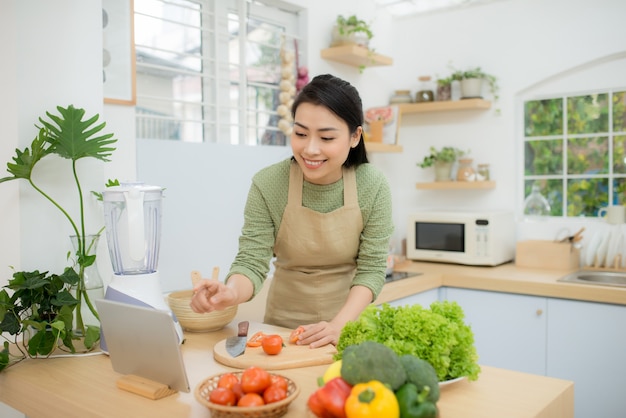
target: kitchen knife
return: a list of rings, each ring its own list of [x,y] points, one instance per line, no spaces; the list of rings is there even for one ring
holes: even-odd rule
[[[238,336],[227,337],[225,345],[226,350],[231,356],[236,357],[242,355],[245,351],[247,341],[247,337],[249,325],[249,321],[243,321],[238,324]]]

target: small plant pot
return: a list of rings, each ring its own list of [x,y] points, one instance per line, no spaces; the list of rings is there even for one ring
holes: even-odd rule
[[[461,98],[465,99],[474,98],[482,98],[482,86],[483,80],[479,78],[470,78],[461,80],[460,84],[461,90]]]
[[[435,181],[451,181],[451,175],[453,164],[452,162],[436,162],[434,165]]]
[[[436,97],[435,101],[447,101],[451,100],[451,85],[446,85],[444,86],[437,86]]]
[[[334,26],[332,32],[331,43],[330,47],[345,45],[350,45],[354,44],[368,48],[369,46],[369,39],[366,33],[362,32],[349,32],[349,28],[344,30],[344,34],[340,33],[340,32],[337,26]]]

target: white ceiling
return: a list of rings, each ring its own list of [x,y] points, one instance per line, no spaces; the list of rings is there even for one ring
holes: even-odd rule
[[[505,0],[375,0],[377,6],[385,8],[392,16],[397,17],[438,12],[481,4]]]

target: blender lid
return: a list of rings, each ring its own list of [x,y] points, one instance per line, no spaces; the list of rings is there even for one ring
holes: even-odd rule
[[[143,200],[146,201],[160,200],[162,197],[163,187],[151,185],[146,185],[142,182],[121,182],[119,186],[110,187],[103,191],[103,201],[126,201],[125,197],[130,191],[143,193]]]

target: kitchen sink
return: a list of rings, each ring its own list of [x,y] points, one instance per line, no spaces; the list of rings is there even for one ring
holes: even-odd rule
[[[594,271],[596,270],[580,270],[580,271],[573,273],[559,279],[557,280],[560,282],[566,282],[584,284],[588,284],[608,286],[626,287],[626,272]]]
[[[391,272],[393,273],[387,275],[385,279],[385,283],[387,283],[391,282],[421,275],[423,273],[415,272]]]

